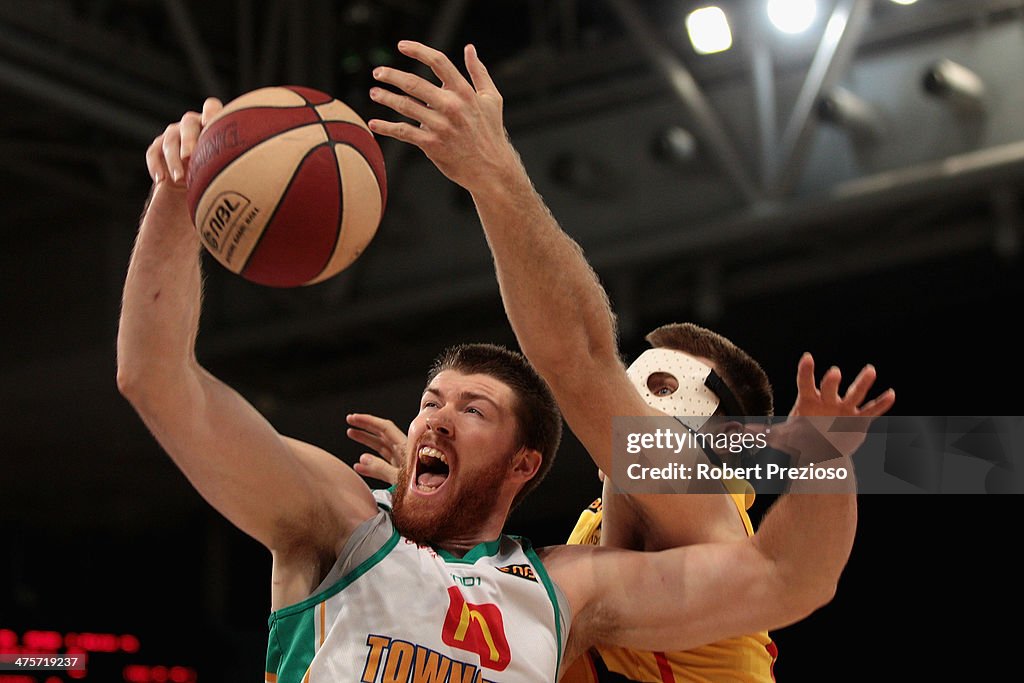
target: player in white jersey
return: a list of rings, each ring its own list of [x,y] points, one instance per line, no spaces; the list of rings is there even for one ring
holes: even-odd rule
[[[193,352],[201,305],[200,243],[188,216],[181,178],[202,126],[221,106],[211,99],[157,136],[146,155],[154,190],[142,221],[126,279],[118,340],[118,386],[174,461],[209,504],[272,551],[273,560],[271,607],[278,625],[291,617],[306,622],[272,630],[268,658],[279,666],[267,676],[275,680],[335,680],[359,661],[361,680],[451,680],[457,668],[463,681],[556,680],[560,668],[597,642],[659,650],[683,649],[731,635],[789,624],[830,600],[852,544],[856,514],[854,496],[783,496],[751,539],[647,553],[588,546],[560,546],[538,550],[536,559],[500,535],[510,510],[549,466],[558,442],[559,418],[547,386],[521,357],[490,346],[456,350],[432,372],[408,432],[409,444],[392,511],[382,512],[367,486],[352,469],[320,448],[280,435],[248,402],[200,366]],[[609,454],[611,415],[662,416],[642,400],[619,362],[588,371],[590,420],[576,428],[599,463]],[[455,173],[471,190],[486,225],[493,225],[495,210],[519,211],[503,185],[501,148],[490,161],[486,151],[450,148],[470,164]],[[473,563],[496,547],[502,557],[536,574],[547,572],[554,597],[542,581],[521,580],[531,587],[525,599],[506,580],[519,579],[511,565],[494,598],[462,588],[475,577],[448,569],[450,564]],[[831,457],[843,461],[863,439],[863,434],[823,434],[810,425],[789,425],[770,434],[820,462]],[[436,98],[441,89],[420,79],[406,90],[421,90],[422,101],[406,103],[425,126],[375,123],[377,132],[437,135],[452,107]],[[374,603],[371,597],[399,588],[385,584],[368,591],[373,578],[401,567],[417,575],[417,593],[404,600]],[[441,78],[467,97],[477,97],[442,54],[405,42],[402,51],[420,50]],[[501,108],[481,63],[470,50],[470,72],[485,92],[485,106]],[[507,653],[493,627],[507,608],[518,632],[506,631]],[[543,633],[518,641],[525,619]],[[469,118],[459,124],[494,127],[493,118]],[[498,269],[503,290],[516,286],[512,277]],[[395,551],[399,544],[422,546],[415,555]],[[852,478],[837,483],[836,491],[852,492]],[[443,564],[426,562],[426,556],[448,554]],[[372,552],[355,566],[346,565],[370,547]],[[561,618],[555,612],[560,599],[566,607]],[[422,599],[422,610],[403,606]],[[563,406],[577,418],[579,405]],[[390,540],[375,548],[383,533]]]
[[[528,541],[503,536],[494,542],[481,544],[462,557],[401,538],[391,519],[391,492],[374,491],[381,512],[354,532],[336,565],[309,599],[272,613],[266,676],[279,680],[301,680],[308,670],[311,680],[338,681],[417,680],[450,681],[513,680],[519,681],[550,680],[558,668],[568,626],[566,605]]]

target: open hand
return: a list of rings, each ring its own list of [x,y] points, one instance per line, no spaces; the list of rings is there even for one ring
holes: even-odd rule
[[[395,92],[379,87],[371,88],[370,98],[419,124],[372,119],[367,123],[373,132],[415,145],[450,179],[471,192],[482,183],[499,179],[502,173],[519,164],[518,155],[509,141],[503,125],[503,100],[473,45],[467,45],[464,51],[466,66],[472,80],[472,85],[442,52],[414,41],[399,41],[399,51],[429,67],[440,82],[440,86],[412,73],[384,66],[373,69],[374,78],[399,90]]]
[[[368,414],[349,414],[346,421],[350,425],[345,434],[353,440],[375,451],[363,453],[358,461],[353,467],[358,474],[383,481],[390,484],[396,483],[398,472],[404,463],[406,455],[406,434],[391,421]]]
[[[798,362],[797,380],[798,396],[786,422],[772,427],[768,435],[768,444],[801,460],[818,462],[835,457],[849,457],[860,447],[872,422],[889,411],[895,402],[895,392],[890,388],[869,402],[865,400],[877,377],[876,369],[871,365],[865,366],[850,385],[844,395],[840,396],[841,370],[833,365],[824,375],[819,388],[814,377],[814,360],[810,353],[805,353]],[[823,443],[819,437],[824,437],[828,444]]]
[[[850,385],[843,397],[838,396],[841,379],[841,370],[833,365],[824,375],[819,389],[815,381],[814,372],[815,368],[813,356],[809,353],[804,353],[798,364],[797,380],[798,396],[790,412],[790,418],[801,416],[861,417],[873,418],[883,415],[889,411],[895,402],[895,391],[890,388],[872,400],[865,403],[866,398],[877,377],[876,369],[870,364],[865,366]]]

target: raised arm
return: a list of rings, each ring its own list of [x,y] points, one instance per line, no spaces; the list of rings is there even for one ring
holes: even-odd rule
[[[553,578],[563,586],[576,614],[571,644],[577,651],[599,642],[657,650],[684,650],[738,634],[778,628],[799,620],[830,601],[851,551],[856,529],[856,487],[851,456],[863,442],[871,422],[891,409],[896,397],[891,389],[865,403],[876,374],[872,366],[861,371],[844,394],[839,394],[840,374],[836,367],[826,371],[819,388],[815,381],[813,357],[805,353],[797,368],[798,399],[788,422],[773,427],[767,435],[769,445],[790,454],[792,467],[816,465],[846,469],[848,478],[828,480],[793,480],[788,493],[777,500],[752,538],[734,542],[699,544],[652,553],[639,553],[608,548],[564,547],[550,549],[546,558]],[[830,429],[839,415],[843,431]],[[629,590],[622,590],[623,577],[629,577]]]
[[[614,319],[604,291],[577,244],[561,230],[532,184],[502,125],[502,98],[472,45],[465,48],[465,61],[473,83],[468,82],[444,54],[416,42],[401,41],[399,51],[429,66],[442,84],[436,85],[415,75],[386,66],[373,71],[376,79],[403,91],[404,95],[381,88],[371,89],[371,98],[420,123],[418,127],[405,122],[369,121],[371,130],[418,146],[447,177],[471,192],[492,252],[505,309],[523,352],[551,386],[566,420],[603,471],[611,471],[611,417],[615,415],[642,415],[651,413],[628,380],[618,354]]]
[[[744,633],[775,629],[799,620],[831,600],[852,547],[856,525],[856,497],[850,455],[863,440],[863,432],[831,433],[828,428],[833,418],[801,417],[771,430],[769,444],[791,454],[795,466],[814,464],[849,468],[849,478],[831,481],[826,489],[821,482],[793,481],[791,490],[771,508],[754,537],[736,542],[699,544],[657,552],[640,553],[604,547],[561,547],[549,549],[544,557],[551,576],[566,593],[575,615],[571,643],[574,653],[598,642],[652,650],[683,650]],[[860,425],[865,430],[871,418],[866,416]]]
[[[331,555],[355,525],[375,514],[376,506],[366,486],[351,469],[329,454],[310,445],[281,436],[245,399],[203,369],[194,354],[201,304],[200,242],[187,214],[183,181],[186,163],[204,122],[221,107],[217,100],[207,100],[202,115],[191,111],[156,139],[147,151],[147,164],[155,185],[139,230],[126,279],[118,338],[118,385],[153,434],[201,495],[231,522],[275,552],[275,563],[280,554]]]

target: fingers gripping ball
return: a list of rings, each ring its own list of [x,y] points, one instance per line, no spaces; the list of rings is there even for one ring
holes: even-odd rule
[[[192,154],[187,175],[187,203],[203,244],[223,266],[253,282],[281,288],[322,282],[350,265],[365,249],[377,230],[386,202],[386,180],[382,152],[364,121],[344,103],[313,89],[292,86],[263,88],[243,95],[227,104],[205,127]]]

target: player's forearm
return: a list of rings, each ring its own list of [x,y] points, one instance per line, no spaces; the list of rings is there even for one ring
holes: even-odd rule
[[[194,344],[198,326],[201,295],[201,277],[199,265],[200,244],[184,209],[183,189],[171,187],[167,182],[157,185],[140,227],[125,283],[118,337],[118,384],[128,397],[159,389],[163,383],[182,380],[184,374],[194,369]]]
[[[792,492],[780,498],[766,516],[753,540],[762,554],[770,559],[777,588],[780,607],[789,612],[783,616],[785,622],[801,618],[830,601],[834,595],[839,578],[849,558],[855,536],[857,515],[856,496],[851,487],[849,493],[806,493],[795,487]]]
[[[533,186],[517,157],[513,163],[507,164],[501,175],[473,190],[474,200],[495,260],[497,275],[506,312],[522,349],[533,364],[544,374],[558,371],[565,362],[578,362],[582,359],[618,360],[614,320],[604,291],[578,245],[562,230]]]

